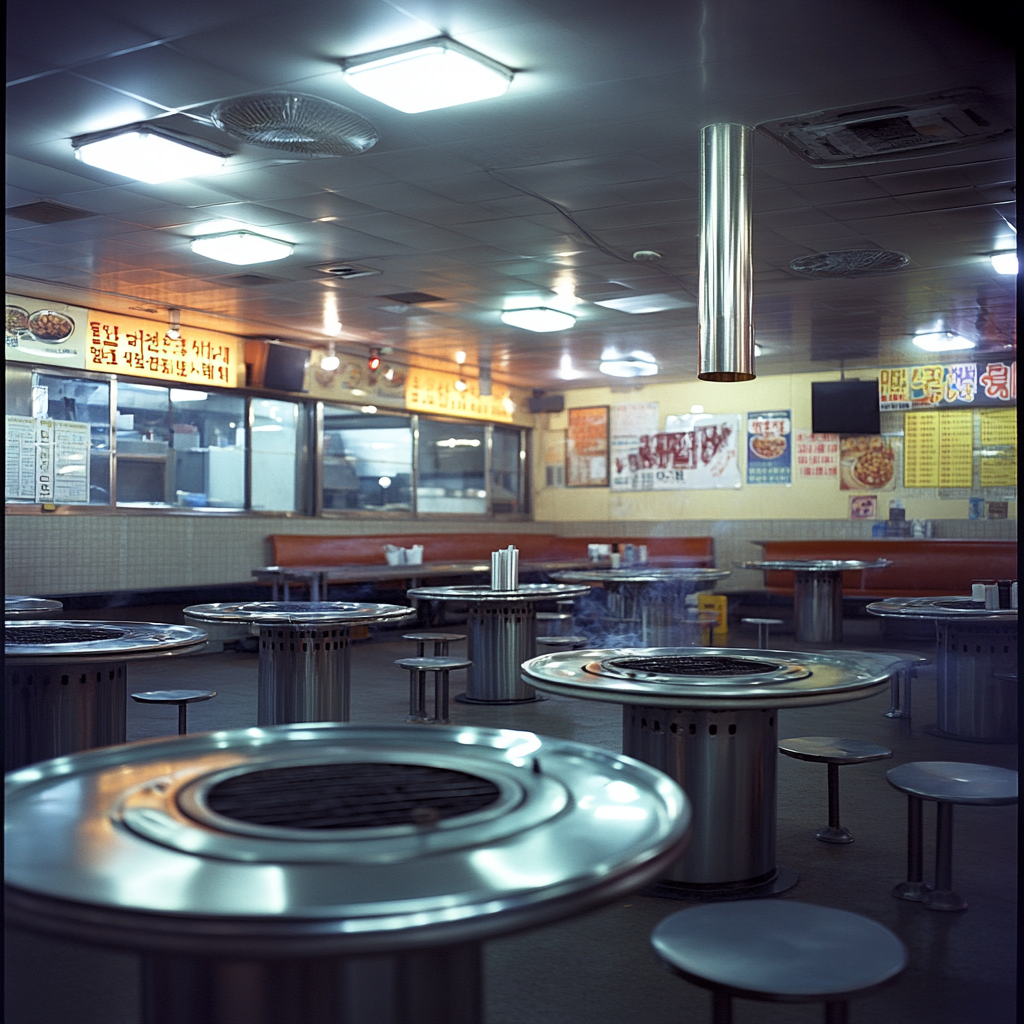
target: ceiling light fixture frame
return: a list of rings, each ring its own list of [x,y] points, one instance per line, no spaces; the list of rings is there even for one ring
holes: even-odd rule
[[[93,144],[132,134],[149,135],[217,159],[222,163],[234,154],[231,150],[226,149],[166,127],[155,125],[149,122],[134,122],[114,128],[72,137],[70,141],[76,158],[89,165],[128,177],[135,176],[87,162],[82,152],[84,148]],[[160,178],[148,183],[157,183],[176,179],[172,178]],[[194,172],[193,176],[200,176],[199,172]]]

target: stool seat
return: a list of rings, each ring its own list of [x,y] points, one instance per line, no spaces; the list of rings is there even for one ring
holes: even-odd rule
[[[790,738],[779,741],[778,748],[782,753],[801,760],[844,765],[862,763],[893,757],[893,751],[881,745],[855,739],[811,736]]]
[[[537,645],[553,648],[572,649],[579,649],[584,647],[588,642],[588,638],[581,636],[564,635],[564,636],[544,636],[536,638]]]
[[[136,693],[130,695],[132,699],[140,703],[157,704],[171,704],[180,705],[207,700],[217,696],[217,691],[199,690],[162,690]]]
[[[758,649],[766,649],[768,646],[770,626],[782,625],[784,620],[776,618],[762,617],[749,617],[741,619],[742,623],[756,625],[758,632]]]
[[[473,662],[465,659],[437,656],[424,656],[399,659],[394,662],[398,666],[405,668],[426,671],[452,670],[469,667]]]
[[[1012,770],[993,766],[957,762],[921,761],[900,765],[887,772],[887,781],[896,788],[919,799],[956,804],[989,805],[1003,805],[1016,803],[1018,799],[1018,773]]]
[[[449,671],[471,667],[472,661],[467,659],[444,656],[421,656],[399,659],[394,662],[397,666],[410,670],[410,714],[407,721],[419,723],[430,721],[426,714],[426,672],[433,672],[434,682],[434,723],[449,723]]]
[[[657,955],[674,971],[691,982],[724,995],[778,1002],[839,1002],[878,987],[898,975],[907,965],[907,952],[902,942],[884,926],[860,914],[791,900],[748,900],[701,905],[671,914],[655,928],[650,939]]]
[[[784,620],[775,618],[759,617],[749,617],[740,619],[743,624],[768,625],[780,625],[784,624]]]
[[[425,632],[403,634],[402,639],[425,642],[433,641],[438,642],[456,642],[466,639],[465,635],[449,633]]]

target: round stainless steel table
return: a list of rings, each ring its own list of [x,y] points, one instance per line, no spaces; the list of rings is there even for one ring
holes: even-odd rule
[[[694,837],[684,857],[663,877],[666,894],[677,893],[687,898],[720,899],[752,897],[785,890],[797,882],[797,874],[776,864],[777,709],[852,701],[882,692],[888,685],[894,662],[885,656],[842,652],[809,653],[743,649],[677,648],[585,650],[544,655],[522,665],[524,678],[539,689],[560,695],[623,704],[623,753],[659,768],[678,782],[693,804]]]
[[[587,586],[560,584],[524,584],[514,591],[495,591],[485,587],[469,586],[423,587],[407,590],[408,596],[419,600],[455,601],[468,604],[467,629],[467,658],[473,663],[467,671],[467,692],[454,698],[463,703],[510,704],[530,702],[540,699],[532,688],[523,681],[520,668],[523,662],[534,656],[536,647],[536,606],[538,602],[576,597],[587,590]]]
[[[184,608],[185,618],[204,623],[257,625],[259,630],[258,695],[257,724],[261,726],[301,722],[348,721],[350,717],[351,653],[351,627],[403,619],[413,614],[413,610],[403,606],[346,602],[250,602],[194,605]]]
[[[482,1024],[482,942],[490,937],[537,926],[613,902],[657,878],[686,845],[690,823],[689,804],[675,782],[647,765],[583,744],[516,731],[469,727],[365,726],[323,723],[217,732],[128,745],[47,763],[7,776],[6,911],[9,924],[76,942],[141,952],[144,1024],[273,1024],[298,1020],[332,1024]]]
[[[822,643],[834,642],[843,640],[842,611],[842,573],[850,571],[865,571],[884,568],[893,563],[887,559],[880,559],[870,562],[858,560],[818,560],[788,559],[739,562],[738,568],[771,571],[794,571],[794,593],[795,639],[799,641]]]
[[[127,662],[182,654],[202,648],[208,638],[205,630],[157,623],[57,620],[5,621],[5,772],[35,762],[101,746],[124,743],[126,736]]]
[[[867,605],[868,613],[882,617],[936,622],[936,675],[937,689],[935,733],[945,737],[976,742],[1015,743],[1018,737],[1017,644],[1017,609],[988,609],[966,597],[893,598]]]
[[[639,645],[647,647],[691,645],[695,632],[699,645],[700,625],[687,619],[686,597],[698,590],[709,588],[717,581],[730,575],[730,570],[702,568],[651,568],[635,566],[622,569],[573,570],[551,574],[552,578],[563,583],[584,583],[591,587],[602,586],[607,593],[607,604],[612,629],[636,637]],[[629,639],[616,637],[612,642],[622,646],[629,644]]]
[[[61,602],[56,600],[23,596],[5,595],[5,620],[22,619],[30,618],[34,619],[52,615],[64,610]]]

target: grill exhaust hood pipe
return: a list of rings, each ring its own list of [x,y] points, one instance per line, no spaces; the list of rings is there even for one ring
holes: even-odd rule
[[[754,343],[752,314],[751,212],[750,198],[752,130],[744,125],[721,123],[703,127],[701,133],[701,216],[698,337],[699,341],[699,379],[707,381],[734,382],[754,379]]]

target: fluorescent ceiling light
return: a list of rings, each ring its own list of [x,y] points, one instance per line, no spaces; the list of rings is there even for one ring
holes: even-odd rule
[[[185,140],[179,140],[147,126],[130,125],[111,133],[99,133],[72,139],[76,158],[89,165],[150,184],[215,173],[224,164],[225,155]]]
[[[655,375],[658,373],[658,366],[653,356],[645,352],[635,351],[627,356],[623,356],[607,352],[603,354],[603,358],[599,365],[600,372],[609,375],[619,377],[631,377]]]
[[[664,293],[628,296],[599,301],[594,304],[632,314],[638,314],[649,313],[679,308],[691,307],[695,304],[690,300]]]
[[[325,356],[321,359],[320,368],[325,371],[330,372],[337,370],[340,365],[340,359],[337,355],[332,353]]]
[[[237,265],[244,265],[267,262],[282,259],[292,254],[294,247],[290,244],[246,231],[237,231],[227,233],[202,236],[191,240],[191,247],[194,252],[208,258]]]
[[[935,332],[916,335],[913,339],[913,345],[929,352],[941,352],[971,349],[976,347],[976,343],[951,332]]]
[[[1018,272],[1018,258],[1016,252],[1002,252],[998,253],[994,253],[989,257],[993,268],[997,273],[1005,275],[1016,275]]]
[[[563,330],[573,327],[576,321],[575,317],[565,312],[544,307],[507,310],[501,314],[502,323],[509,325],[536,332],[549,332]]]
[[[511,70],[485,56],[444,37],[432,39],[343,60],[343,71],[346,81],[358,91],[403,112],[414,113],[443,108],[503,95],[514,76]]]

